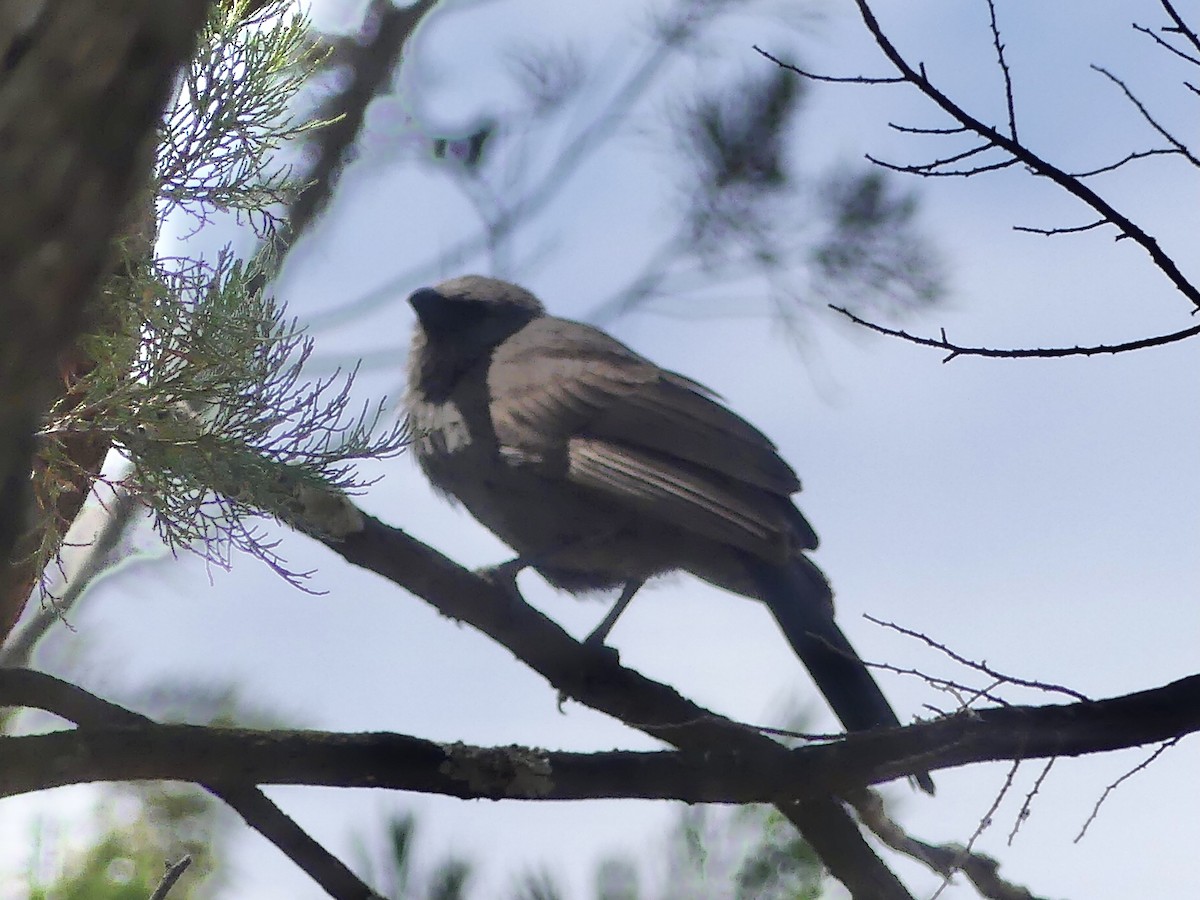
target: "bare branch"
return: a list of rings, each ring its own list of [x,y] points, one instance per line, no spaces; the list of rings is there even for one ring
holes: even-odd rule
[[[791,749],[764,738],[754,730],[713,714],[677,725],[679,732],[720,731],[737,738],[683,751],[615,751],[579,753],[518,746],[486,747],[441,743],[403,734],[248,729],[155,723],[124,710],[109,721],[51,733],[0,738],[0,797],[74,784],[101,781],[177,780],[205,784],[239,781],[258,784],[380,788],[473,799],[565,800],[631,798],[730,803],[770,802],[784,806],[835,794],[846,797],[915,769],[940,769],[976,763],[1079,756],[1166,742],[1200,731],[1200,674],[1152,689],[1110,698],[1059,705],[989,707],[903,727],[862,732]],[[75,703],[121,710],[75,687],[28,670],[1,670],[0,705],[67,708]],[[564,637],[570,658],[559,661],[563,669],[587,659],[593,675],[611,676],[601,690],[630,705],[652,705],[647,692],[669,693],[671,689],[621,667],[612,655]]]
[[[930,338],[912,334],[902,329],[894,329],[863,319],[847,309],[830,304],[830,308],[838,312],[857,324],[881,334],[899,338],[912,343],[944,350],[949,354],[942,361],[949,362],[960,356],[975,356],[995,358],[1052,358],[1122,353],[1170,344],[1193,337],[1200,333],[1200,325],[1175,332],[1111,345],[1035,348],[1002,348],[972,347],[955,344],[947,340],[944,328],[939,338]]]
[[[1110,221],[1147,253],[1153,263],[1192,304],[1200,309],[1200,288],[1190,282],[1173,260],[1159,245],[1156,239],[1084,183],[1041,157],[1022,144],[981,121],[952,100],[929,80],[922,66],[914,68],[902,55],[884,32],[867,0],[855,0],[865,24],[882,51],[906,80],[914,86],[959,124],[1010,154],[1015,162],[1022,163],[1038,175],[1046,177],[1097,212],[1103,219]],[[906,170],[920,175],[919,166]],[[890,166],[900,171],[907,171],[902,167]]]
[[[1160,0],[1162,6],[1175,25],[1173,29],[1168,29],[1183,36],[1196,50],[1200,52],[1200,34],[1185,22],[1182,17],[1176,10],[1170,0]]]
[[[345,87],[323,107],[318,116],[333,120],[315,134],[312,141],[316,149],[316,159],[309,173],[310,183],[299,195],[289,211],[288,220],[289,234],[287,240],[292,242],[304,232],[329,201],[347,159],[347,152],[358,137],[364,123],[368,104],[385,88],[402,55],[406,42],[422,20],[436,6],[436,0],[422,0],[400,8],[383,0],[375,0],[370,5],[367,19],[369,36],[360,43],[347,42],[346,58],[333,61],[345,64],[350,74]]]
[[[1085,178],[1114,171],[1133,161],[1153,156],[1164,155],[1175,155],[1180,152],[1174,149],[1158,148],[1153,150],[1131,152],[1117,162],[1098,167],[1094,169],[1068,173],[1077,178]]]
[[[238,812],[247,823],[277,847],[333,897],[339,900],[370,900],[375,894],[339,860],[309,835],[256,787],[230,772],[229,759],[222,763],[224,777],[211,783],[199,782],[210,792]],[[0,669],[0,706],[18,706],[42,709],[80,725],[80,730],[68,734],[83,735],[85,729],[117,726],[123,731],[140,727],[163,728],[146,717],[95,696],[77,687],[45,674],[23,669]],[[11,748],[14,738],[4,738],[0,745]]]
[[[165,900],[168,894],[192,862],[191,857],[186,855],[174,863],[169,865],[162,879],[148,900]]]
[[[675,690],[620,666],[606,649],[580,645],[556,624],[505,588],[468,571],[403,532],[364,514],[358,531],[324,543],[349,562],[377,573],[423,598],[448,618],[466,622],[492,638],[549,681],[561,694],[614,717],[643,732],[691,753],[736,752],[745,756],[748,764],[773,772],[785,764],[790,752],[769,738],[756,734],[681,697]],[[856,824],[836,799],[825,795],[808,800],[776,802],[778,810],[797,827],[828,868],[856,898],[911,898],[908,891],[865,841]],[[916,761],[896,777],[923,770]],[[827,774],[832,779],[839,777],[835,769]]]
[[[1012,788],[1015,777],[1021,765],[1021,759],[1015,759],[1007,770],[1004,782],[988,809],[980,819],[975,829],[960,853],[960,858],[969,859],[974,855],[973,849],[978,839],[993,824],[995,816],[1004,798]],[[946,874],[942,883],[930,900],[936,900],[950,884],[952,872]]]
[[[361,531],[327,543],[345,557],[428,597],[441,612],[485,630],[558,686],[648,732],[689,748],[685,753],[564,754],[525,748],[450,747],[406,736],[257,731],[158,725],[45,675],[19,670],[0,671],[0,705],[36,706],[84,722],[78,730],[0,740],[0,792],[11,793],[82,781],[152,779],[322,784],[432,790],[458,796],[576,799],[591,796],[663,796],[666,790],[685,799],[741,802],[770,799],[806,832],[818,834],[818,851],[836,873],[843,866],[864,861],[854,842],[859,834],[841,830],[837,803],[820,797],[823,790],[854,797],[863,785],[892,779],[903,773],[991,760],[1071,756],[1175,739],[1200,729],[1200,675],[1131,695],[1062,706],[991,708],[902,728],[856,734],[833,743],[790,750],[687,702],[672,690],[621,667],[612,654],[576,642],[537,612],[503,589],[456,566],[399,531],[364,517]],[[997,878],[994,861],[918,842],[915,856],[941,872],[956,866],[974,879]],[[907,897],[895,879],[867,870],[846,871],[856,897]]]
[[[918,172],[925,170],[930,170],[941,167],[945,167],[969,158],[991,149],[994,145],[987,143],[950,156],[936,159],[930,162],[911,167],[913,171]],[[1006,161],[1005,165],[1012,164]]]
[[[685,750],[699,752],[736,752],[769,767],[784,764],[772,755],[779,748],[762,743],[742,727],[680,698],[675,691],[620,666],[610,654],[578,644],[557,625],[509,592],[467,571],[404,533],[364,514],[361,531],[326,544],[350,563],[369,569],[417,594],[450,618],[465,621],[499,642],[563,693]],[[791,751],[795,755],[836,751],[837,764],[820,774],[835,791],[925,769],[990,759],[1021,759],[1075,755],[1156,742],[1200,729],[1200,675],[1153,690],[1102,701],[1084,701],[1066,706],[1010,707],[979,710],[900,729],[849,736],[837,745]],[[849,781],[857,760],[869,760],[870,775]]]
[[[903,126],[893,122],[889,122],[887,126],[901,133],[908,133],[930,135],[947,135],[968,133],[968,129],[962,126],[957,126],[941,128],[929,127]]]
[[[1164,741],[1158,748],[1139,764],[1108,785],[1094,806],[1091,812],[1074,841],[1076,843],[1082,840],[1090,826],[1098,815],[1101,807],[1113,791],[1128,779],[1146,768],[1157,759],[1168,749],[1177,745],[1183,736],[1178,736],[1169,740]]]
[[[1090,223],[1078,226],[1064,226],[1052,228],[1040,228],[1032,226],[1013,226],[1013,230],[1028,233],[1050,236],[1064,234],[1079,233],[1095,229],[1109,223],[1104,220],[1097,220]]]
[[[1004,89],[1009,125],[1009,136],[1015,141],[1019,140],[1017,130],[1013,90],[1011,75],[1004,53],[1005,47],[1001,40],[996,14],[995,4],[994,0],[987,0],[989,15],[989,22],[998,64],[1001,70],[1004,82]]]
[[[964,874],[985,900],[1041,900],[1027,889],[999,877],[999,862],[985,855],[970,851],[960,845],[953,844],[933,845],[911,837],[888,815],[880,798],[875,792],[866,792],[852,801],[861,820],[877,837],[891,848],[924,864],[948,879],[958,872]]]
[[[1032,801],[1040,791],[1042,785],[1056,761],[1056,757],[1051,757],[1046,763],[1031,789],[1027,793],[1021,808],[1015,818],[1007,840],[1008,845],[1011,846],[1018,832],[1023,824],[1029,817],[1031,813]]]
[[[880,159],[869,154],[865,154],[866,158],[874,164],[893,171],[908,174],[915,174],[924,177],[966,177],[1007,168],[1018,163],[1017,159],[1008,159],[997,163],[984,165],[967,169],[940,171],[933,167],[946,164],[956,158],[962,158],[992,147],[988,146],[969,151],[956,157],[952,157],[923,164],[907,165],[894,164]]]
[[[1133,23],[1132,25],[1133,29],[1151,37],[1158,45],[1186,61],[1192,64],[1200,66],[1200,59],[1194,57],[1184,52],[1177,48],[1157,34],[1152,29]]]
[[[1059,693],[1082,702],[1091,702],[1089,697],[1071,688],[1047,682],[1027,680],[999,672],[984,662],[972,660],[954,651],[944,644],[934,640],[922,633],[869,615],[864,615],[867,620],[906,636],[918,639],[928,646],[941,652],[956,662],[967,667],[985,674],[1001,683],[1014,685],[1052,693]]]
[[[785,69],[812,80],[822,82],[856,84],[892,84],[903,83],[905,79],[901,77],[844,76],[833,76],[817,74],[801,69],[794,64],[783,61],[757,45],[753,45],[753,49],[766,59]]]
[[[1090,68],[1103,75],[1119,87],[1125,96],[1135,107],[1149,125],[1171,144],[1172,148],[1178,153],[1182,155],[1194,166],[1200,167],[1200,160],[1180,141],[1151,115],[1145,106],[1124,82],[1104,67],[1092,64]]]

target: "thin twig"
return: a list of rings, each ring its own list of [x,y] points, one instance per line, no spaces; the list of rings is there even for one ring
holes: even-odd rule
[[[927,135],[947,135],[967,133],[968,129],[962,126],[944,127],[930,127],[904,126],[894,122],[888,122],[888,127],[902,133],[909,133]]]
[[[1009,136],[1016,142],[1018,139],[1013,90],[1011,75],[1004,53],[1005,47],[1001,40],[997,19],[994,0],[987,0],[993,43],[998,63],[1002,73],[1004,82],[1004,89],[1009,125]]]
[[[1092,824],[1097,817],[1101,807],[1106,801],[1111,793],[1124,782],[1139,772],[1145,769],[1167,750],[1180,742],[1183,736],[1181,735],[1164,742],[1143,761],[1108,785],[1094,806],[1090,814],[1075,838],[1073,843],[1079,843],[1084,837]]]
[[[1014,231],[1050,236],[1085,232],[1109,224],[1104,220],[1098,220],[1079,226],[1063,226],[1051,228],[1040,228],[1033,226],[1013,226]]]
[[[1147,108],[1125,83],[1106,68],[1093,64],[1089,68],[1103,75],[1119,87],[1130,103],[1134,106],[1149,125],[1171,144],[1175,151],[1182,155],[1195,166],[1200,167],[1200,160],[1180,141],[1151,115]]]
[[[390,3],[377,0],[370,4],[364,28],[370,35],[348,43],[347,68],[350,74],[343,89],[324,106],[335,119],[315,133],[311,141],[316,150],[316,159],[309,174],[309,182],[293,203],[288,215],[289,243],[294,242],[321,212],[330,200],[347,160],[347,153],[358,138],[365,122],[367,106],[386,86],[401,57],[406,43],[422,21],[436,5],[437,0],[424,0],[399,8]]]
[[[1174,32],[1179,34],[1189,41],[1199,52],[1200,50],[1200,35],[1198,35],[1196,30],[1187,24],[1176,10],[1170,0],[1160,0],[1161,4],[1168,15],[1174,23]]]
[[[945,164],[949,159],[933,161],[929,163],[903,165],[889,162],[869,154],[865,154],[865,158],[873,164],[898,173],[919,175],[923,177],[968,177],[989,172],[1001,170],[1017,164],[1018,160],[1011,158],[995,163],[973,167],[969,169],[957,169],[946,171],[939,171],[932,167]],[[967,155],[980,152],[978,148]],[[981,149],[993,149],[989,146]]]
[[[1180,153],[1176,149],[1157,148],[1152,150],[1131,152],[1119,161],[1101,166],[1090,170],[1074,171],[1068,173],[1077,178],[1085,178],[1107,173],[1114,171],[1133,161],[1159,155],[1174,155]]]
[[[955,121],[1002,149],[1037,174],[1050,180],[1110,221],[1146,252],[1153,263],[1192,304],[1200,309],[1200,289],[1187,278],[1170,255],[1161,248],[1155,238],[1084,183],[1046,160],[1019,142],[1007,136],[973,116],[934,85],[926,75],[923,66],[915,68],[906,60],[883,30],[867,0],[855,0],[866,27],[884,54],[904,77]],[[1161,0],[1169,13],[1177,16],[1167,0]],[[1051,355],[1074,355],[1082,351],[1077,350]],[[1112,352],[1106,349],[1091,352]],[[1039,355],[1018,353],[1009,355]]]
[[[188,855],[184,855],[180,860],[168,866],[163,878],[150,896],[149,900],[165,900],[168,893],[191,864],[193,859]]]
[[[843,315],[855,323],[878,333],[902,339],[911,343],[943,350],[949,354],[942,361],[949,362],[960,356],[973,356],[995,358],[1054,358],[1122,353],[1174,343],[1200,334],[1200,324],[1176,332],[1110,345],[1034,348],[996,348],[964,346],[949,342],[943,328],[939,338],[931,338],[913,334],[901,329],[893,329],[865,319],[842,307],[830,304],[830,308]]]
[[[972,660],[952,650],[948,647],[920,632],[906,628],[895,623],[879,619],[868,614],[863,614],[867,620],[906,636],[916,638],[932,648],[938,650],[956,662],[1008,684],[1054,693],[1060,693],[1082,702],[1090,702],[1090,698],[1074,689],[1053,683],[1023,679],[999,672],[983,662]]]
[[[781,67],[811,80],[832,83],[861,84],[873,85],[878,84],[895,84],[902,83],[906,80],[901,77],[845,76],[822,75],[804,70],[791,63],[783,61],[757,45],[753,45],[753,49],[763,57]]]
[[[1004,798],[1012,788],[1016,774],[1021,764],[1021,759],[1015,759],[1007,771],[1004,783],[994,799],[990,807],[980,819],[975,829],[962,850],[962,856],[965,860],[973,855],[973,848],[975,844],[982,835],[994,822],[994,817]],[[929,900],[937,900],[950,884],[953,871],[946,873],[941,884]]]
[[[110,556],[141,505],[129,491],[118,488],[115,500],[105,510],[105,519],[95,537],[87,547],[86,556],[67,585],[61,597],[44,603],[40,609],[14,631],[0,649],[0,667],[19,667],[27,664],[36,646],[55,622],[65,620],[66,615],[108,563]]]
[[[965,876],[984,900],[1040,900],[1026,888],[1000,877],[998,862],[990,857],[955,844],[931,844],[909,836],[901,826],[889,817],[877,792],[865,791],[849,799],[863,824],[885,844],[894,850],[919,862],[947,878],[959,873]]]
[[[1133,29],[1151,37],[1158,45],[1186,61],[1194,65],[1200,66],[1200,60],[1188,54],[1177,48],[1157,34],[1152,29],[1133,23],[1132,25]]]
[[[1058,757],[1051,757],[1046,763],[1031,789],[1027,793],[1023,803],[1014,820],[1013,826],[1008,836],[1007,843],[1011,846],[1018,832],[1031,813],[1031,805],[1034,798],[1038,794],[1043,783]]]

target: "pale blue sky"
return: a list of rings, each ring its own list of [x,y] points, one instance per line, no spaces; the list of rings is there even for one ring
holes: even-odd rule
[[[646,311],[616,321],[611,330],[640,351],[711,386],[777,442],[806,485],[799,503],[823,539],[817,559],[835,585],[841,623],[865,658],[967,678],[931,651],[862,620],[863,612],[899,622],[1014,675],[1064,683],[1097,697],[1149,687],[1195,672],[1200,574],[1200,418],[1194,343],[1115,358],[1020,362],[963,359],[943,366],[938,353],[863,334],[825,312],[814,314],[802,358],[764,316],[683,320]],[[147,677],[236,678],[255,696],[314,728],[400,731],[437,739],[578,749],[653,746],[647,738],[573,704],[560,716],[552,690],[488,641],[302,538],[286,537],[288,557],[317,567],[322,598],[298,594],[250,559],[211,577],[191,558],[103,584],[78,622],[109,693]],[[1049,239],[1013,233],[1011,224],[1077,224],[1091,218],[1071,200],[1015,169],[990,177],[920,182],[927,229],[950,263],[952,295],[946,306],[905,322],[911,329],[991,346],[1113,342],[1190,325],[1187,306],[1134,246],[1101,233]],[[1147,755],[1143,750],[1057,764],[1011,848],[1005,838],[1041,763],[1029,764],[976,847],[1002,860],[1002,873],[1042,895],[1102,900],[1194,894],[1198,751],[1189,739],[1114,793],[1082,843],[1071,843],[1105,786]],[[1023,137],[1043,154],[1083,168],[1159,143],[1088,63],[1103,63],[1130,81],[1195,143],[1197,122],[1179,81],[1186,73],[1128,24],[1158,25],[1155,3],[1063,1],[1055,4],[998,3],[1013,68]],[[480,880],[496,891],[520,868],[547,864],[582,893],[592,863],[609,851],[646,855],[674,809],[652,803],[496,804],[335,790],[289,789],[270,792],[335,850],[393,806],[418,810],[424,854],[454,849],[488,861]],[[820,729],[835,726],[764,609],[678,577],[640,596],[612,635],[625,663],[736,719],[768,721],[789,697],[809,702]],[[427,169],[373,159],[348,172],[338,201],[292,262],[282,287],[293,313],[305,318],[363,294],[463,237],[476,223],[461,196]],[[558,314],[581,317],[619,285],[634,256],[651,243],[669,164],[631,142],[597,157],[543,219],[519,258],[541,239],[556,239],[547,256],[519,276]],[[501,64],[514,40],[565,36],[602,57],[620,59],[629,25],[644,16],[640,2],[570,6],[548,0],[498,0],[439,15],[422,34],[414,52],[437,86],[421,105],[453,123],[506,97]],[[1002,100],[982,3],[890,1],[876,7],[899,46],[963,102],[1001,122]],[[805,161],[826,164],[871,154],[912,162],[948,146],[896,135],[884,123],[945,124],[911,89],[817,87],[802,125]],[[826,72],[887,74],[848,4],[824,3],[825,20],[799,40],[770,19],[741,20],[706,39],[725,66],[764,67],[749,45],[800,52],[806,65]],[[387,477],[362,500],[364,507],[471,566],[503,560],[508,551],[466,515],[434,499],[406,457],[370,469]],[[1182,264],[1192,264],[1199,217],[1195,173],[1173,161],[1149,161],[1097,185],[1145,223]],[[925,841],[967,841],[1007,774],[999,764],[940,774],[936,800],[895,789],[904,823]],[[269,900],[315,896],[308,880],[254,837],[239,850],[238,898]],[[403,299],[410,283],[367,320],[317,335],[322,353],[404,347],[412,319]],[[529,599],[579,635],[594,626],[604,607],[576,603],[523,575]],[[930,703],[953,706],[916,679],[879,676],[903,719]],[[938,880],[905,862],[897,865],[919,896],[929,896]],[[398,392],[394,371],[364,377],[363,393]],[[37,810],[47,797],[5,802],[15,812]],[[679,67],[676,78],[701,76],[708,59]],[[730,308],[755,308],[754,298],[730,297]],[[956,885],[943,898],[975,896]]]

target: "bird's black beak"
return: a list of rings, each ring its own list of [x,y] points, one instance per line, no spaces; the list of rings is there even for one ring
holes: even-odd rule
[[[452,326],[452,322],[459,318],[454,309],[455,305],[434,288],[422,287],[413,292],[408,299],[417,316],[423,330],[428,334],[433,335],[447,330]]]
[[[445,298],[434,289],[429,287],[422,287],[413,292],[408,299],[409,303],[420,318],[424,321],[426,317],[432,314],[436,307],[445,303]]]

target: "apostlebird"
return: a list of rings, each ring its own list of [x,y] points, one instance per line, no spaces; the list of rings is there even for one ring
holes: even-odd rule
[[[764,602],[844,726],[851,732],[900,724],[870,672],[835,622],[831,590],[823,573],[804,553],[817,548],[818,536],[790,499],[801,487],[797,476],[765,435],[721,404],[713,392],[687,377],[661,368],[596,327],[548,315],[533,293],[502,280],[468,274],[413,293],[409,299],[418,319],[411,346],[406,401],[418,462],[437,491],[459,502],[518,554],[517,566],[531,566],[552,585],[576,594],[621,586],[619,602],[590,639],[602,641],[625,605],[648,578],[681,569],[723,589]],[[930,776],[921,773],[917,782],[932,794]]]

